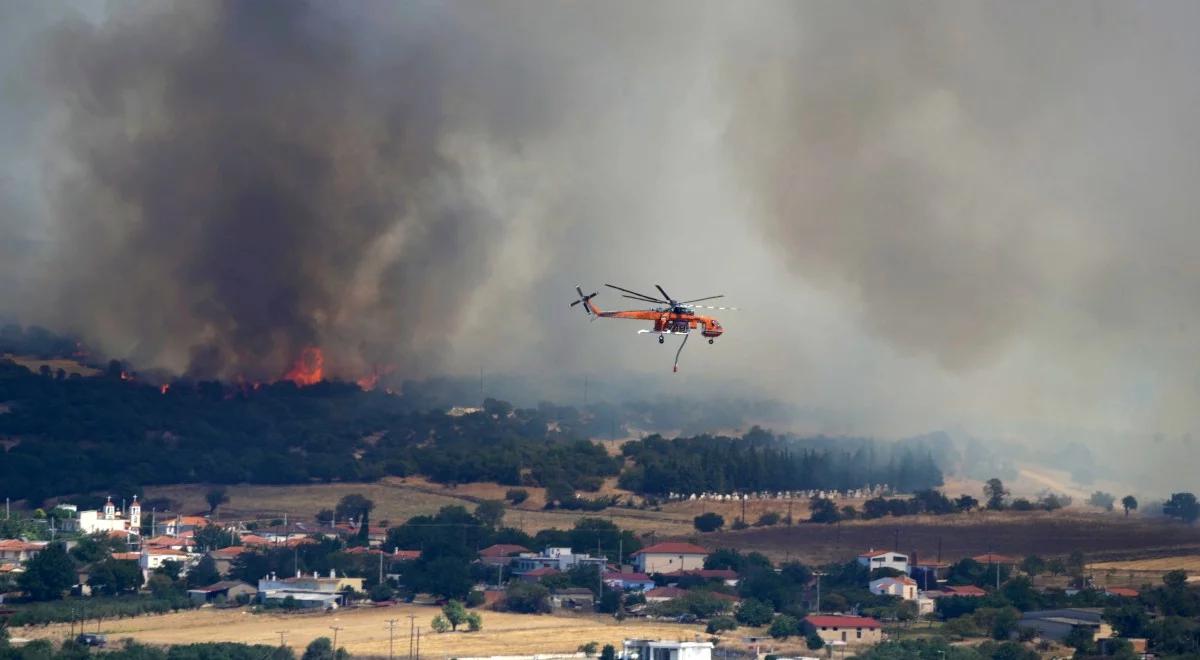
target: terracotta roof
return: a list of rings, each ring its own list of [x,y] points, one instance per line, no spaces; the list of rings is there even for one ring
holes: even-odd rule
[[[171,548],[155,547],[143,548],[143,554],[165,556],[187,556],[187,553],[182,551]]]
[[[881,556],[889,554],[897,554],[901,556],[907,556],[901,553],[895,551],[879,550],[870,549],[867,552],[859,554],[858,557],[863,558],[863,557],[870,558]]]
[[[252,586],[247,583],[234,580],[229,581],[220,581],[208,586],[190,590],[191,591],[207,592],[208,593],[224,591],[237,586]]]
[[[682,597],[687,594],[686,590],[676,587],[667,586],[655,588],[645,592],[645,597],[650,598],[665,598],[670,599]]]
[[[141,553],[139,552],[116,552],[111,554],[111,558],[115,560],[125,560],[136,561],[140,559]]]
[[[892,581],[901,583],[907,585],[917,585],[917,581],[907,576],[897,576],[895,577],[887,577],[878,579],[881,581]]]
[[[738,579],[738,573],[731,569],[693,569],[684,571],[677,571],[665,574],[668,577],[674,576],[678,577],[687,576],[694,576],[706,579],[718,579],[727,580]]]
[[[984,596],[988,593],[983,589],[973,585],[966,585],[962,586],[946,586],[942,587],[942,591],[949,595],[956,596],[962,596],[979,597]]]
[[[549,567],[542,567],[522,574],[523,577],[541,577],[559,574],[559,570]]]
[[[251,550],[245,546],[239,545],[237,546],[231,546],[211,551],[209,554],[219,558],[231,558]]]
[[[528,548],[515,544],[495,544],[479,551],[478,555],[481,557],[491,558],[506,557],[515,554],[525,552],[531,552]]]
[[[45,548],[49,542],[32,542],[19,539],[5,539],[0,541],[0,550],[9,551],[37,551]]]
[[[210,522],[208,518],[201,516],[181,516],[178,520],[183,525],[203,526],[209,524]]]
[[[415,560],[420,558],[421,554],[421,550],[404,550],[398,549],[393,553],[393,557],[398,560]]]
[[[241,537],[241,544],[244,546],[267,546],[272,545],[272,542],[261,536],[253,534],[246,534]]]
[[[724,593],[724,592],[711,591],[707,593],[712,597],[722,600],[730,602],[740,602],[741,598],[733,594]]]
[[[1118,587],[1110,587],[1105,589],[1105,594],[1113,596],[1135,598],[1139,596],[1139,592],[1135,589]]]
[[[804,622],[818,628],[827,627],[850,628],[881,628],[881,623],[874,618],[843,615],[811,615],[804,618]]]
[[[665,542],[652,545],[642,549],[635,553],[634,556],[648,554],[668,554],[672,555],[687,554],[694,554],[709,555],[709,550],[694,544],[683,542]]]
[[[617,581],[617,580],[629,582],[652,582],[652,579],[647,575],[643,573],[625,573],[607,572],[603,574],[603,580],[608,581]]]
[[[1019,561],[1015,558],[999,554],[991,553],[987,553],[972,557],[973,560],[982,564],[988,564],[1015,565]]]

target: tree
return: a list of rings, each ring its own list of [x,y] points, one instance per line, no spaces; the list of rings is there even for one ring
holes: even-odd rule
[[[836,505],[832,499],[817,497],[813,497],[810,501],[810,521],[818,523],[834,523],[840,521],[840,514]]]
[[[468,612],[466,616],[466,621],[469,632],[476,632],[482,629],[482,618],[480,614],[476,612]]]
[[[806,645],[809,650],[821,650],[825,645],[824,641],[816,631],[810,631],[806,636]]]
[[[598,648],[598,643],[594,641],[590,641],[577,647],[577,651],[585,654],[585,656],[589,657],[595,654]]]
[[[747,598],[738,609],[735,615],[737,622],[743,625],[750,626],[760,626],[768,624],[774,615],[774,610],[772,606],[762,601],[755,598]]]
[[[135,561],[108,559],[93,566],[89,575],[88,583],[94,592],[105,595],[115,595],[135,591],[142,585],[143,579],[142,573]],[[173,584],[174,580],[166,576]]]
[[[1043,573],[1046,569],[1046,560],[1035,554],[1026,556],[1022,561],[1020,565],[1021,570],[1032,577]]]
[[[616,652],[615,647],[611,644],[607,644],[602,648],[600,656],[600,660],[616,660]]]
[[[303,653],[301,660],[336,660],[336,654],[331,640],[327,637],[318,637],[310,642]]]
[[[706,627],[706,633],[711,634],[717,634],[723,632],[734,630],[738,627],[737,621],[733,618],[728,616],[715,616],[710,619]]]
[[[1163,507],[1163,513],[1168,516],[1177,518],[1182,521],[1190,524],[1200,518],[1200,504],[1194,494],[1189,492],[1181,492],[1179,493],[1173,493],[1168,501],[1164,502]]]
[[[446,618],[449,622],[453,630],[457,631],[457,626],[465,622],[467,617],[467,612],[464,606],[460,601],[455,600],[451,600],[443,606],[442,611]]]
[[[486,526],[490,529],[497,529],[501,524],[506,512],[506,508],[502,500],[484,500],[477,505],[474,515]]]
[[[704,533],[716,531],[723,527],[725,523],[724,518],[719,514],[712,512],[707,512],[693,518],[694,527],[700,532]]]
[[[219,506],[230,501],[226,489],[222,486],[210,488],[204,497],[209,507],[209,511],[210,515],[215,514]]]
[[[451,630],[451,625],[449,622],[444,616],[439,614],[434,617],[431,622],[431,626],[434,631],[438,633],[444,633]]]
[[[768,632],[773,638],[780,639],[784,639],[801,633],[800,625],[798,620],[792,616],[781,614],[772,622]]]
[[[55,600],[61,598],[64,592],[76,583],[75,568],[62,543],[52,543],[44,548],[39,554],[26,563],[25,570],[18,578],[18,585],[35,601]]]
[[[194,531],[194,542],[202,549],[206,551],[210,551],[224,548],[232,545],[230,534],[223,530],[219,525],[207,524]]]
[[[760,515],[758,519],[754,524],[759,527],[768,526],[773,526],[779,523],[781,519],[781,515],[777,512],[769,511]]]
[[[977,499],[967,494],[964,494],[954,500],[955,509],[961,512],[968,512],[978,508],[979,502]]]
[[[991,478],[986,483],[983,490],[987,508],[991,510],[1002,510],[1005,504],[1005,500],[1009,493],[1005,488],[1002,482],[999,478]]]
[[[1087,502],[1091,505],[1109,511],[1113,511],[1115,500],[1115,496],[1109,493],[1101,491],[1094,491]]]
[[[515,488],[506,490],[505,499],[508,500],[514,507],[522,503],[528,498],[529,494],[527,490],[519,488]]]
[[[375,508],[375,503],[361,494],[353,493],[345,496],[340,499],[335,508],[334,513],[336,519],[343,520],[360,520]]]
[[[510,582],[506,590],[505,599],[505,606],[509,611],[523,613],[546,613],[550,611],[548,590],[540,584],[527,582],[519,580],[515,580]]]
[[[1064,644],[1074,648],[1078,657],[1083,657],[1091,654],[1094,649],[1094,632],[1089,628],[1085,626],[1077,626],[1072,628],[1063,640]]]
[[[1132,495],[1127,495],[1122,498],[1121,502],[1123,507],[1126,518],[1131,510],[1137,510],[1138,506],[1138,500]]]

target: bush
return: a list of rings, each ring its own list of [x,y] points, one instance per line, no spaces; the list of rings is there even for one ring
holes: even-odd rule
[[[484,592],[478,589],[472,589],[467,595],[465,601],[465,605],[471,608],[478,607],[484,604],[486,600]]]
[[[711,634],[716,634],[727,631],[735,630],[738,626],[737,622],[733,617],[723,616],[717,616],[709,620],[706,629],[706,633]]]
[[[550,609],[548,597],[549,593],[546,587],[539,584],[517,580],[510,583],[506,591],[505,602],[506,609],[512,612],[525,613],[548,613]]]
[[[768,631],[773,638],[780,639],[785,639],[788,637],[801,634],[800,622],[794,617],[787,615],[780,615],[774,619]]]
[[[469,632],[476,632],[482,629],[482,618],[480,614],[476,612],[468,612],[466,615],[466,622]]]
[[[824,641],[817,632],[811,630],[806,637],[806,645],[809,650],[821,650],[825,645]]]
[[[776,525],[780,522],[781,518],[780,514],[776,512],[766,512],[761,514],[755,524],[757,526],[772,526]]]
[[[770,623],[774,614],[774,610],[772,606],[760,600],[754,598],[750,598],[742,602],[736,613],[736,621],[742,625],[753,626],[761,626]]]
[[[515,488],[506,490],[505,499],[515,506],[520,504],[528,499],[529,494],[527,490],[520,488]]]
[[[725,523],[724,519],[721,515],[712,512],[708,512],[695,517],[693,522],[695,529],[703,533],[716,531],[723,527]]]
[[[731,526],[731,529],[737,531],[746,529],[750,526],[740,517],[736,518]]]
[[[431,622],[431,626],[434,631],[438,633],[444,633],[451,630],[451,623],[441,614],[434,616]]]
[[[577,647],[577,651],[583,653],[589,657],[595,654],[598,648],[598,643],[594,641],[590,641]]]
[[[374,602],[381,602],[391,600],[394,594],[393,590],[389,585],[382,583],[372,586],[368,593],[370,600]]]

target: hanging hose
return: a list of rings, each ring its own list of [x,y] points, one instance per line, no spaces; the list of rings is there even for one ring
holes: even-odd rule
[[[681,343],[677,351],[675,358],[675,363],[673,367],[673,373],[676,373],[678,370],[678,363],[680,354],[690,335],[691,334],[684,334],[684,339]]]

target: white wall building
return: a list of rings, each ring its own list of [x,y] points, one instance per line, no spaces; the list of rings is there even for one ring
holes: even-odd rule
[[[711,660],[713,644],[708,642],[660,641],[634,639],[624,641],[621,656],[622,660]]]
[[[907,574],[909,566],[908,556],[901,553],[890,551],[879,551],[871,550],[858,556],[857,560],[859,564],[867,567],[871,570],[882,568],[890,568]]]
[[[571,548],[559,547],[549,547],[541,554],[523,553],[512,559],[510,565],[514,574],[519,575],[543,568],[550,568],[560,571],[566,571],[577,566],[593,565],[603,573],[607,564],[607,559],[603,557],[593,557],[588,554],[574,554]]]
[[[77,517],[62,520],[63,529],[67,531],[76,531],[88,534],[118,531],[133,534],[139,534],[141,525],[141,507],[135,494],[126,515],[117,512],[116,508],[110,495],[101,510],[89,510],[79,511]]]
[[[705,560],[709,553],[707,549],[693,544],[681,542],[666,542],[652,545],[641,550],[633,555],[635,566],[638,572],[649,574],[658,573],[669,573],[703,569]]]
[[[869,582],[869,589],[872,594],[879,595],[897,596],[905,600],[914,601],[918,598],[918,587],[916,581],[906,576],[898,577],[884,577]]]

